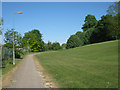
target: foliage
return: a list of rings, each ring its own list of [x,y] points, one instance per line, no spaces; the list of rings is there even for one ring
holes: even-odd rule
[[[4,34],[5,38],[4,40],[5,42],[5,46],[9,48],[12,48],[13,42],[13,29],[9,30],[6,30],[8,31]],[[17,46],[21,46],[22,38],[21,34],[20,34],[16,31],[14,31],[14,46],[16,47]]]
[[[82,43],[81,42],[81,46],[85,44],[85,40],[84,35],[85,37],[85,32],[78,31],[75,35],[77,35]]]
[[[80,41],[79,37],[76,35],[71,35],[69,39],[67,40],[67,44],[66,48],[69,49],[69,48],[80,47],[78,46],[82,45],[82,41]]]
[[[23,49],[24,47],[25,49],[29,47],[30,51],[35,52],[45,51],[46,50],[46,46],[45,46],[43,41],[42,40],[42,35],[39,30],[35,29],[26,33],[25,34],[23,37],[22,42]]]
[[[16,31],[14,31],[14,42],[15,52],[15,56],[16,58],[20,58],[21,56],[22,51],[21,53],[21,51],[16,49],[17,48],[21,48],[22,38],[21,34],[20,34]],[[2,46],[9,48],[13,48],[13,29],[9,30],[6,30],[8,31],[4,34],[5,38],[4,40],[5,44]]]
[[[21,58],[21,55],[23,55],[23,53],[22,49],[16,48],[15,49],[15,58]]]
[[[116,2],[112,5],[110,5],[107,11],[107,13],[113,16],[117,15],[120,7],[120,1]],[[120,12],[119,11],[119,13],[120,13]]]
[[[112,40],[119,39],[120,37],[120,31],[118,23],[119,24],[120,13],[118,14],[117,14],[114,16],[107,14],[108,15],[103,15],[101,18],[101,20],[97,21],[95,17],[96,16],[90,15],[90,14],[86,16],[85,21],[85,23],[82,28],[83,30],[83,32],[79,31],[74,35],[76,35],[80,38],[79,39],[73,35],[71,38],[71,35],[67,42],[67,48],[72,48],[85,45],[95,43],[107,41]]]
[[[118,30],[118,23],[116,22],[117,21],[115,18],[115,17],[113,17],[112,15],[106,15],[101,17],[101,20],[99,20],[98,25],[96,26],[97,30],[99,30],[99,33],[98,34],[99,34],[99,37],[96,37],[100,39],[99,41],[108,41],[108,40],[113,40],[113,39],[116,39],[114,37],[117,37],[118,36],[118,31],[120,31]],[[115,36],[113,37],[113,36]]]
[[[54,42],[52,45],[52,50],[57,50],[62,49],[62,48],[59,43],[60,42]]]
[[[49,40],[47,44],[48,50],[52,50],[52,44]]]
[[[66,49],[66,43],[63,43],[62,46],[63,49]]]
[[[85,33],[83,37],[84,39],[84,44],[91,44],[92,43],[91,36],[92,38],[92,34],[95,29],[96,28],[89,28],[86,33]]]
[[[94,15],[92,15],[88,14],[85,18],[85,22],[84,20],[85,23],[82,28],[85,33],[89,28],[92,28],[96,26],[97,25],[97,21]]]
[[[0,18],[0,36],[2,33],[2,27],[1,27],[3,24],[3,18]]]

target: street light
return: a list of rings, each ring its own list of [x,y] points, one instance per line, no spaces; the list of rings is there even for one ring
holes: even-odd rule
[[[13,65],[15,65],[15,58],[14,45],[14,18],[15,14],[22,14],[22,12],[17,12],[13,13]]]

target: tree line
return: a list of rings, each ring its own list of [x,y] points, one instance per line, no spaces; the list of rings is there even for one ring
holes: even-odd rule
[[[23,52],[40,52],[50,50],[57,50],[62,49],[62,47],[59,42],[53,42],[53,43],[49,41],[47,42],[49,43],[45,43],[42,39],[42,35],[39,30],[35,29],[34,30],[24,33],[24,34],[23,38],[22,35],[16,31],[14,31],[14,42],[16,57],[20,57],[20,55],[18,55]],[[3,45],[4,47],[13,48],[13,29],[9,30],[8,29],[4,35],[5,37],[4,41],[6,43]],[[22,51],[20,52],[20,49],[22,49]]]
[[[113,5],[109,6],[108,11],[107,9],[108,14],[107,15],[103,15],[101,18],[101,20],[97,21],[94,15],[92,15],[88,14],[85,18],[84,22],[86,23],[84,25],[83,23],[82,30],[84,31],[80,31],[76,32],[73,36],[72,34],[67,41],[66,49],[67,47],[67,49],[81,46],[90,44],[95,43],[107,41],[111,40],[120,39],[120,31],[119,27],[118,23],[119,25],[120,16],[120,12],[118,12],[118,9],[120,5],[120,2],[115,2]]]
[[[39,30],[35,29],[31,31],[24,33],[24,34],[23,38],[22,35],[16,31],[14,31],[14,39],[15,51],[15,55],[16,57],[20,57],[20,54],[24,52],[40,52],[50,50],[58,50],[63,48],[64,49],[74,48],[77,47],[90,44],[95,43],[106,41],[118,39],[120,38],[120,31],[118,27],[120,17],[120,13],[118,11],[119,2],[116,2],[116,3],[110,6],[109,7],[107,11],[108,13],[107,15],[103,15],[101,18],[101,20],[97,21],[94,15],[92,15],[88,14],[85,18],[84,22],[85,22],[82,27],[82,30],[84,31],[80,31],[76,32],[73,36],[72,34],[67,41],[67,43],[63,43],[61,46],[59,42],[53,42],[48,41],[48,43],[45,43],[42,39],[42,35]],[[8,29],[4,35],[5,37],[4,41],[6,43],[3,45],[4,47],[13,48],[13,29],[9,30]],[[4,24],[3,23],[3,19],[1,19],[0,25]]]

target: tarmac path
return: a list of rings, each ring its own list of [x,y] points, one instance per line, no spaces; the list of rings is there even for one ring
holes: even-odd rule
[[[32,55],[27,55],[24,59],[23,63],[19,66],[18,70],[13,74],[13,79],[10,85],[7,87],[5,88],[46,88],[44,84],[43,86],[43,82],[42,79],[39,74],[36,67],[35,66],[34,60],[33,59],[33,55],[35,54],[30,54]]]

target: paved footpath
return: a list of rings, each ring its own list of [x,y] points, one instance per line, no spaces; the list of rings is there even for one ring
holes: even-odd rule
[[[26,56],[23,62],[18,69],[13,75],[13,79],[11,83],[8,87],[9,88],[45,88],[45,86],[44,86],[41,78],[35,66],[33,58],[33,54],[31,55]]]

